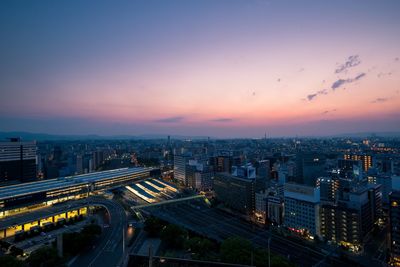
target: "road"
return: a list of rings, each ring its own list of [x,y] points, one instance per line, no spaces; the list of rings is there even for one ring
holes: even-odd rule
[[[103,205],[108,211],[108,220],[109,227],[103,229],[103,232],[101,236],[101,240],[96,245],[94,249],[87,253],[78,256],[75,261],[71,265],[71,267],[85,267],[89,266],[98,267],[107,267],[120,266],[123,255],[123,247],[122,243],[123,235],[123,231],[125,231],[127,221],[125,212],[122,206],[115,202],[101,198],[94,198],[96,197],[90,199],[90,205]]]
[[[219,241],[223,241],[227,238],[237,236],[250,240],[257,246],[266,248],[270,234],[266,229],[259,228],[232,215],[201,205],[191,205],[182,203],[169,206],[155,207],[144,208],[155,216],[193,231],[197,233]],[[290,239],[281,237],[276,235],[272,235],[271,247],[271,251],[275,253],[289,258],[299,266],[312,266],[324,259],[325,254],[312,247],[307,246]],[[343,267],[347,264],[340,263]]]

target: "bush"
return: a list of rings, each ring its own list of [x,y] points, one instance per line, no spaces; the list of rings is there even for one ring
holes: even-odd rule
[[[28,257],[26,261],[29,265],[31,267],[61,267],[65,266],[63,260],[59,257],[56,249],[51,247],[43,247],[35,251]]]
[[[82,231],[78,233],[79,232],[69,233],[63,233],[63,242],[64,252],[71,255],[75,255],[82,252],[87,249],[88,249],[92,246],[96,239],[102,232],[102,228],[98,225],[94,224],[90,224],[83,227]]]
[[[160,236],[161,231],[164,226],[164,224],[159,219],[152,216],[152,217],[147,218],[144,224],[144,229],[148,234],[151,237],[156,237]]]
[[[165,244],[168,248],[174,248],[178,249],[183,248],[184,242],[187,237],[187,232],[183,229],[176,225],[171,224],[171,225],[166,226],[161,232],[161,239]]]
[[[192,237],[194,238],[187,239],[185,242],[185,249],[190,250],[193,254],[194,252],[193,258],[201,260],[209,259],[208,255],[211,251],[215,251],[215,244],[209,240],[205,238],[197,237]]]
[[[24,266],[23,262],[19,260],[12,256],[8,255],[3,255],[5,256],[0,256],[0,266],[5,267],[22,267]]]

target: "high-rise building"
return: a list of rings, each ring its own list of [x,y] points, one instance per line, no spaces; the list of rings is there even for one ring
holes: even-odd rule
[[[260,223],[264,223],[266,222],[267,214],[267,203],[268,193],[270,193],[266,190],[258,192],[255,193],[255,215],[257,219]]]
[[[284,190],[284,225],[291,230],[310,236],[320,236],[320,192],[319,187],[315,187],[291,183],[286,183]]]
[[[339,182],[338,179],[325,177],[321,177],[317,179],[317,184],[320,188],[320,197],[321,203],[324,202],[330,202],[334,203],[337,198],[337,191],[339,186]]]
[[[83,156],[81,155],[77,155],[76,160],[76,173],[79,174],[83,174],[84,167],[83,164]]]
[[[345,154],[344,157],[345,160],[358,160],[362,161],[362,167],[364,171],[368,171],[369,168],[372,167],[372,157],[371,155],[363,154],[365,155],[349,154]]]
[[[297,176],[295,182],[303,184],[310,186],[315,186],[317,178],[325,175],[325,167],[326,157],[322,154],[310,152],[301,152],[296,154],[296,164]]]
[[[390,203],[389,208],[389,230],[390,250],[390,262],[392,266],[400,266],[400,191],[394,191],[390,193],[389,198]]]
[[[232,166],[233,160],[231,156],[218,156],[214,157],[211,157],[210,160],[210,164],[213,168],[215,172],[230,172]]]
[[[271,166],[270,168],[270,161],[268,160],[262,160],[258,162],[257,175],[262,178],[266,178],[264,179],[268,180],[270,179]]]
[[[389,203],[389,194],[392,190],[392,176],[385,174],[378,174],[374,175],[368,175],[368,184],[373,185],[381,185],[382,198],[382,202],[384,205],[388,205]]]
[[[175,154],[174,157],[174,178],[180,182],[185,185],[188,185],[188,181],[186,175],[186,168],[188,164],[191,157],[187,154]]]
[[[339,179],[339,186],[336,202],[326,202],[321,205],[321,234],[326,239],[347,247],[352,250],[357,251],[360,249],[367,234],[372,230],[373,226],[382,216],[382,198],[381,185],[372,185],[352,183],[347,179]]]
[[[225,205],[231,208],[249,215],[253,214],[255,210],[255,193],[265,189],[265,179],[257,178],[255,176],[252,178],[248,177],[246,178],[242,177],[238,177],[228,173],[216,173],[214,178],[213,185],[215,194],[217,199],[225,203]]]
[[[93,164],[92,168],[95,172],[103,162],[104,160],[104,152],[102,151],[96,151],[94,152],[93,153],[93,157],[92,166]]]
[[[0,183],[4,184],[18,182],[27,182],[35,180],[37,176],[37,147],[35,141],[22,141],[18,138],[12,138],[8,141],[0,142]]]
[[[267,199],[267,213],[268,221],[273,224],[277,225],[281,225],[283,223],[284,219],[284,204],[283,199],[281,196],[277,195],[269,195]]]

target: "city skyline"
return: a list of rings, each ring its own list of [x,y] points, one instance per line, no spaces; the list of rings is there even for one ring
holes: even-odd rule
[[[253,1],[139,1],[124,3],[90,2],[54,3],[45,1],[28,3],[2,2],[0,12],[0,33],[5,37],[0,45],[0,78],[1,82],[0,113],[0,131],[24,131],[55,134],[141,135],[146,134],[161,134],[224,137],[260,137],[266,133],[271,136],[318,136],[360,132],[400,132],[400,59],[399,1],[325,2],[301,1]]]

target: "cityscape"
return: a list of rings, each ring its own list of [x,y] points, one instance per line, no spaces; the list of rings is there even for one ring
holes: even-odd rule
[[[0,3],[0,203],[0,267],[251,267],[400,266],[400,2],[395,0],[374,1],[250,0],[46,1],[4,1]]]

